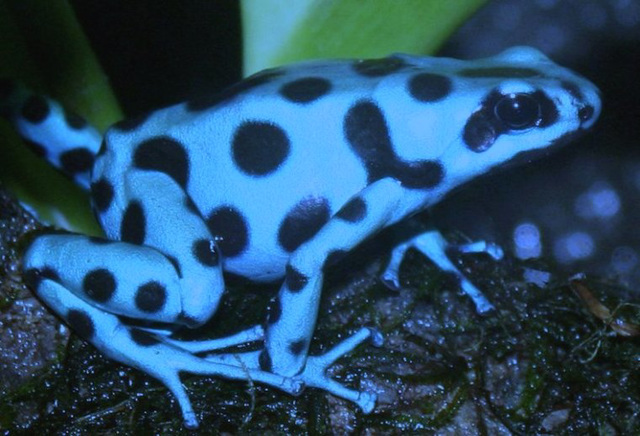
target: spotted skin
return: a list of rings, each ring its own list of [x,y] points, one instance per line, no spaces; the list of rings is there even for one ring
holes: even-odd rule
[[[282,96],[287,100],[296,103],[304,104],[313,102],[330,92],[332,86],[330,81],[324,78],[312,77],[308,77],[289,82],[282,86],[279,91]]]
[[[91,171],[102,140],[102,135],[81,117],[66,110],[57,102],[49,98],[33,94],[22,86],[12,82],[3,81],[0,85],[0,115],[10,120],[18,132],[25,140],[29,148],[58,168],[85,189],[89,189]]]
[[[107,179],[101,179],[94,182],[90,185],[92,203],[94,210],[98,213],[105,212],[109,208],[114,197],[114,187]]]
[[[290,152],[290,141],[285,131],[280,127],[269,122],[261,121],[248,121],[238,126],[233,135],[231,146],[234,164],[239,171],[248,175],[256,177],[263,177],[275,172],[286,160]]]
[[[219,249],[225,258],[231,258],[242,254],[246,249],[248,245],[249,235],[249,230],[246,220],[238,210],[230,206],[225,206],[214,209],[210,214],[206,222],[210,232],[217,237],[217,244]]]
[[[309,356],[325,269],[338,262],[364,239],[437,202],[456,187],[517,157],[521,153],[547,148],[591,126],[601,112],[597,89],[583,78],[555,64],[534,49],[518,47],[489,58],[471,61],[398,55],[372,60],[314,61],[261,72],[224,91],[118,123],[101,138],[92,128],[48,98],[36,96],[21,88],[0,83],[0,113],[12,120],[18,130],[43,156],[91,191],[92,206],[105,234],[104,240],[68,234],[36,237],[24,256],[25,280],[76,331],[110,357],[140,369],[161,380],[177,397],[187,426],[198,424],[178,375],[179,371],[261,381],[295,394],[304,386],[318,387],[357,404],[367,413],[373,409],[376,395],[344,387],[324,374],[330,364],[368,339],[380,344],[380,335],[365,327],[321,356]],[[268,307],[265,325],[218,340],[191,342],[173,340],[153,330],[129,324],[131,318],[152,325],[197,327],[214,316],[224,290],[223,271],[261,282],[281,280],[281,290]],[[399,246],[384,277],[393,284],[404,251],[414,245],[444,269],[459,277],[462,288],[482,312],[493,306],[446,258],[446,241],[433,232]],[[212,351],[257,340],[263,345],[258,350],[236,354]]]

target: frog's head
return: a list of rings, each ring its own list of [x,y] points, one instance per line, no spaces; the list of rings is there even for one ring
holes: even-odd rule
[[[493,169],[515,161],[530,161],[533,155],[542,151],[547,152],[556,146],[565,143],[594,124],[601,110],[601,104],[597,88],[587,80],[573,72],[554,63],[537,50],[525,47],[514,47],[496,56],[467,64],[453,75],[453,87],[460,96],[458,104],[449,115],[451,135],[457,137],[456,141],[445,148],[441,157],[452,183],[457,184]]]

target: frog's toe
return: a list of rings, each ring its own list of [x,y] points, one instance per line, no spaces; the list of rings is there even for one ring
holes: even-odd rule
[[[401,287],[399,277],[400,266],[407,251],[410,247],[410,244],[404,243],[394,247],[391,253],[389,261],[386,268],[380,276],[380,278],[386,287],[394,291],[399,291]]]
[[[364,413],[369,413],[374,409],[377,396],[375,393],[357,391],[346,387],[327,376],[326,373],[327,369],[338,359],[351,351],[365,340],[371,340],[374,346],[378,346],[382,344],[383,340],[382,334],[375,329],[363,328],[353,335],[341,342],[325,354],[317,356],[309,356],[307,360],[306,365],[302,373],[295,377],[303,382],[305,385],[322,389],[332,394],[350,401],[358,405]]]
[[[399,291],[401,287],[400,286],[400,282],[398,276],[398,270],[391,268],[387,267],[387,268],[380,276],[380,278],[386,287],[393,291]]]
[[[384,343],[384,336],[379,330],[375,329],[369,329],[371,330],[371,334],[369,340],[372,345],[376,347],[381,347]]]
[[[497,261],[501,260],[504,256],[504,251],[499,245],[495,243],[482,240],[471,242],[472,243],[450,245],[462,253],[485,253],[492,257],[493,259]]]
[[[178,372],[167,368],[155,374],[167,387],[174,395],[180,407],[183,419],[183,423],[186,428],[193,429],[198,428],[199,423],[187,393],[179,378]]]
[[[356,402],[363,412],[363,413],[368,414],[372,412],[375,407],[377,396],[375,393],[367,392],[362,392]]]

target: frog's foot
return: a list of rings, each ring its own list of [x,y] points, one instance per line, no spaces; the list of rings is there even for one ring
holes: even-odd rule
[[[332,394],[355,403],[361,408],[364,413],[370,413],[375,406],[377,396],[373,393],[367,392],[362,392],[350,389],[335,381],[326,376],[326,370],[338,359],[351,351],[368,338],[374,346],[381,346],[383,342],[383,336],[376,330],[368,328],[362,328],[358,332],[341,342],[325,354],[317,356],[308,356],[305,367],[302,372],[294,378],[303,382],[306,386],[310,386],[322,389]]]
[[[400,266],[405,254],[410,248],[414,248],[432,260],[440,269],[454,274],[459,280],[461,288],[473,301],[478,313],[486,313],[494,308],[478,288],[469,281],[451,261],[446,254],[446,250],[453,249],[463,253],[474,253],[483,252],[498,260],[503,257],[503,251],[498,245],[481,241],[465,244],[454,245],[447,242],[438,231],[427,231],[395,247],[391,254],[391,258],[387,267],[380,277],[389,288],[396,290],[400,288],[399,275]]]
[[[365,413],[371,412],[375,406],[376,394],[357,391],[347,388],[326,376],[326,370],[339,358],[350,352],[363,342],[369,339],[374,346],[381,346],[383,342],[383,337],[377,330],[369,328],[362,328],[353,335],[341,342],[325,354],[318,356],[308,356],[303,370],[300,374],[292,376],[290,380],[298,382],[300,387],[310,386],[322,389],[337,396],[356,403]],[[239,365],[245,368],[260,368],[260,350],[248,352],[235,353],[210,354],[206,356],[207,361],[228,365]]]
[[[185,372],[196,374],[218,376],[229,379],[253,381],[267,384],[293,395],[299,395],[304,388],[304,383],[294,378],[286,377],[256,369],[251,369],[239,364],[227,364],[212,362],[185,352],[181,349],[164,343],[157,343],[144,350],[137,351],[132,355],[122,358],[112,355],[111,357],[138,368],[161,381],[175,396],[181,409],[185,427],[192,428],[198,428],[198,421],[187,393],[180,379],[179,374]]]

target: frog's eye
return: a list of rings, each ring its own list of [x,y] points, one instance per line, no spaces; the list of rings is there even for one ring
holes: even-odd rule
[[[541,118],[541,108],[539,102],[530,94],[519,93],[521,94],[511,94],[503,96],[496,104],[494,108],[494,113],[498,120],[504,123],[512,130],[523,130],[538,124]]]
[[[470,150],[479,153],[486,151],[493,145],[500,135],[521,133],[532,127],[544,128],[551,125],[557,121],[559,114],[556,106],[543,91],[538,90],[533,92],[513,93],[504,94],[498,90],[493,90],[487,95],[480,108],[469,117],[463,131],[463,141]]]

